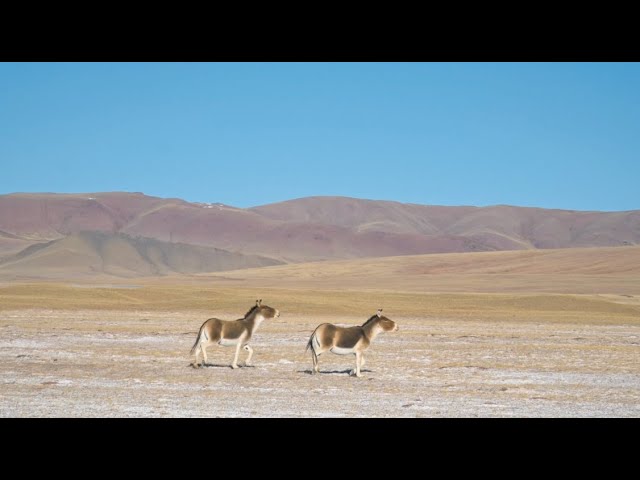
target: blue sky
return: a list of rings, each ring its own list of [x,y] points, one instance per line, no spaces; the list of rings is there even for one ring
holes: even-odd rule
[[[440,205],[485,205],[502,204],[590,210],[640,209],[640,64],[514,63],[429,64],[324,63],[246,64],[129,64],[0,63],[0,192],[42,192],[142,191],[146,194],[228,204],[244,207],[312,195],[338,195]]]

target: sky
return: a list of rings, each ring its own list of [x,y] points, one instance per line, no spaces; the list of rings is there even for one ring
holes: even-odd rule
[[[151,195],[247,207],[313,195],[336,195],[424,204],[485,206],[499,204],[583,210],[640,210],[640,64],[603,63],[0,63],[0,193],[134,191]]]

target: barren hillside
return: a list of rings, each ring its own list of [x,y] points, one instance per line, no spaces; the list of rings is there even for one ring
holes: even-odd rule
[[[143,237],[133,237],[123,234],[113,234],[101,232],[80,232],[57,240],[35,244],[14,255],[9,256],[0,261],[0,278],[24,279],[29,278],[55,278],[68,279],[80,277],[109,275],[120,277],[133,277],[165,275],[169,273],[187,273],[210,272],[230,269],[276,265],[279,261],[263,257],[236,253],[210,247],[204,247],[178,243],[170,243]]]
[[[567,249],[416,255],[293,264],[198,276],[221,285],[232,283],[246,286],[337,290],[341,289],[362,290],[424,292],[556,292],[578,294],[606,294],[627,295],[621,300],[637,302],[636,297],[640,296],[640,246]]]
[[[586,212],[505,206],[477,207],[452,207],[419,205],[338,197],[311,197],[246,209],[215,203],[191,203],[183,200],[152,197],[139,193],[113,193],[75,194],[13,194],[0,196],[0,258],[6,261],[29,246],[61,239],[88,231],[150,238],[163,242],[216,248],[242,255],[266,257],[287,263],[434,253],[469,252],[634,245],[640,243],[640,211],[616,212]],[[35,257],[29,263],[36,271],[38,267]]]

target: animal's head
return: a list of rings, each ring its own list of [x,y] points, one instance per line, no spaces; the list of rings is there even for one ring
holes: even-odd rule
[[[392,320],[382,315],[382,309],[378,309],[376,315],[378,320],[378,324],[382,327],[383,331],[388,332],[395,332],[399,330],[398,324]]]
[[[258,299],[260,300],[256,300],[256,304],[251,311],[256,310],[256,315],[260,315],[266,319],[271,319],[276,318],[280,316],[279,310],[273,308],[262,304],[262,299]]]

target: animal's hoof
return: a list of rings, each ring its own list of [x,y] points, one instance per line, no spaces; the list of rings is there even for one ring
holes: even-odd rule
[[[354,369],[350,371],[349,374],[351,376],[355,376],[356,374],[356,370]]]
[[[237,369],[239,368],[238,365],[233,364],[232,366],[231,364],[231,368],[233,369]]]

